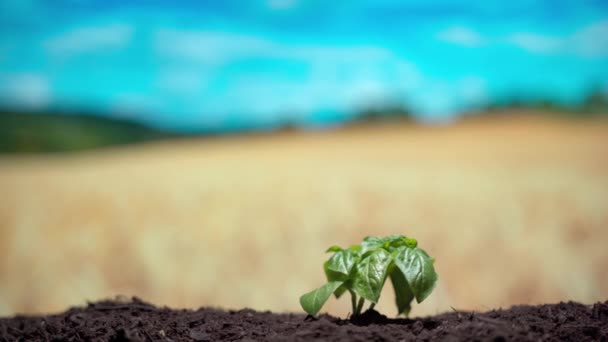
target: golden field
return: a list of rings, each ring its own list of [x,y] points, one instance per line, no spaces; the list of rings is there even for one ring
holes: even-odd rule
[[[433,296],[413,309],[413,315],[431,314],[453,308],[483,310],[515,304],[574,300],[588,303],[608,299],[608,122],[596,120],[574,121],[514,115],[465,121],[444,127],[421,127],[407,124],[359,127],[331,131],[169,141],[117,149],[62,155],[0,157],[0,315],[60,311],[66,307],[120,294],[138,296],[156,304],[177,307],[220,306],[226,308],[248,307],[278,311],[299,311],[298,296],[323,284],[324,249],[333,244],[347,245],[359,242],[363,236],[400,233],[415,237],[435,259],[440,282]],[[350,301],[331,299],[325,309],[333,314],[346,315]],[[381,311],[394,314],[391,290],[388,284],[379,305]]]

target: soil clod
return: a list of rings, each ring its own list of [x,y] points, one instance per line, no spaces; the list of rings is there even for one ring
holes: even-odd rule
[[[371,309],[356,317],[341,319],[326,315],[315,317],[298,314],[278,314],[250,310],[224,311],[215,309],[177,310],[156,307],[135,297],[129,302],[125,300],[90,303],[85,307],[70,309],[63,313],[45,316],[17,316],[10,318],[0,318],[0,341],[212,341],[306,341],[310,340],[335,341],[458,341],[467,340],[490,341],[540,341],[549,340],[572,341],[608,341],[608,302],[586,306],[574,302],[533,306],[520,306],[483,313],[473,313],[456,310],[436,316],[412,319],[387,317]]]

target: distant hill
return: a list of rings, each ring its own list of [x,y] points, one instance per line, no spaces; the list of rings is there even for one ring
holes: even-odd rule
[[[405,105],[389,105],[378,108],[371,108],[355,114],[351,123],[360,124],[384,122],[414,121],[415,119],[411,111]]]
[[[585,117],[604,116],[608,115],[608,93],[602,88],[597,86],[592,88],[580,103],[568,105],[557,101],[553,99],[540,96],[533,98],[527,98],[516,95],[507,96],[501,99],[495,100],[479,107],[476,111],[482,115],[487,115],[496,112],[503,112],[506,110],[531,109],[537,110],[538,113],[544,113],[548,115],[556,115],[581,118]]]
[[[0,153],[34,153],[72,151],[135,143],[171,137],[175,135],[152,128],[129,120],[104,118],[97,116],[67,113],[32,113],[4,110],[0,110]]]
[[[230,130],[214,131],[198,131],[174,133],[150,127],[138,122],[124,119],[110,118],[100,115],[51,111],[39,113],[0,109],[0,153],[39,153],[73,151],[144,142],[148,141],[186,136],[213,136],[223,134],[241,134],[247,132],[267,131],[263,127],[245,126]],[[501,115],[520,112],[521,109],[534,109],[534,113],[575,118],[582,118],[602,116],[608,116],[608,93],[600,87],[594,87],[580,104],[566,105],[540,96],[534,99],[511,96],[482,105],[465,116],[477,116]],[[356,125],[365,125],[379,123],[415,122],[415,117],[406,105],[399,104],[395,105],[385,104],[384,106],[374,107],[355,113],[348,119],[341,113],[324,113],[323,119],[325,124]],[[288,122],[274,129],[285,131],[299,130],[303,126],[298,123]]]

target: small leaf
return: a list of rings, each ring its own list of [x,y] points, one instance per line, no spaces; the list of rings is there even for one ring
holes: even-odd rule
[[[417,302],[419,303],[429,296],[436,284],[438,277],[434,269],[433,261],[424,250],[417,248],[400,247],[394,254],[395,255],[394,260],[396,266],[400,269],[414,294]]]
[[[333,293],[338,298],[349,289],[352,283],[349,279],[351,278],[357,258],[357,253],[350,250],[342,250],[333,255],[329,260],[324,263],[324,270],[328,281],[341,281],[346,282]]]
[[[334,291],[334,294],[336,298],[340,298],[347,290],[348,292],[349,285],[348,287],[347,283],[344,283]]]
[[[417,242],[415,239],[406,237],[407,236],[399,235],[392,235],[394,236],[390,236],[391,239],[388,250],[392,252],[400,247],[405,246],[410,248],[414,248],[417,246]]]
[[[403,235],[397,234],[392,234],[382,239],[386,240],[384,241],[387,242],[392,243],[396,241],[403,240],[405,237]]]
[[[355,252],[348,250],[342,250],[337,252],[328,260],[327,265],[327,269],[334,272],[340,273],[346,276],[350,275],[352,269],[356,262],[356,256]]]
[[[413,238],[405,238],[405,242],[406,246],[410,248],[414,248],[417,247],[417,240]]]
[[[348,250],[350,250],[354,252],[358,252],[357,253],[361,251],[362,247],[359,245],[353,245],[349,247]]]
[[[334,245],[330,247],[326,250],[326,253],[333,252],[337,252],[342,250],[342,248],[336,245]]]
[[[334,271],[330,269],[329,270],[329,265],[330,261],[329,260],[324,263],[324,271],[328,282],[335,281],[340,281],[344,282],[345,281],[349,278],[348,275],[343,274],[339,272]]]
[[[371,250],[374,250],[378,248],[383,248],[392,252],[395,249],[402,246],[416,247],[417,242],[415,239],[409,238],[405,236],[397,234],[393,234],[386,237],[367,237],[363,240],[362,245],[362,254],[363,254]]]
[[[377,249],[361,260],[356,267],[356,273],[353,280],[353,290],[360,296],[376,304],[387,276],[388,268],[391,262],[391,255],[385,249]]]
[[[384,238],[369,236],[371,237],[368,237],[364,238],[361,244],[361,254],[364,254],[368,252],[376,249],[382,247],[387,240]]]
[[[341,286],[343,282],[339,281],[331,281],[317,289],[305,294],[300,297],[300,303],[303,309],[310,315],[316,315],[320,310],[326,301],[328,300],[332,293]]]
[[[411,309],[411,303],[414,299],[414,295],[407,282],[402,272],[398,268],[394,268],[390,275],[391,282],[393,286],[395,292],[395,296],[396,304],[398,311],[398,315],[403,314],[407,316]]]

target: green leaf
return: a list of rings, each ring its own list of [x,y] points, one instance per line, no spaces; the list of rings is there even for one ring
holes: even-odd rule
[[[336,298],[340,298],[347,290],[348,292],[349,285],[348,287],[347,283],[344,283],[334,291],[334,294]]]
[[[417,246],[417,240],[413,238],[409,238],[405,237],[404,240],[407,247],[412,248],[416,248]]]
[[[363,240],[362,245],[362,254],[363,254],[371,250],[374,250],[378,248],[383,248],[392,252],[395,249],[402,246],[406,246],[412,248],[417,247],[417,242],[414,238],[409,238],[405,236],[397,234],[393,234],[386,237],[367,237]]]
[[[403,235],[397,234],[392,234],[384,238],[383,239],[387,242],[391,243],[393,242],[403,240],[405,237]]]
[[[376,237],[371,236],[369,237],[364,238],[361,244],[361,254],[364,254],[370,251],[377,249],[381,247],[387,242],[386,238]]]
[[[376,304],[387,276],[388,268],[391,262],[391,257],[390,253],[383,249],[377,249],[361,260],[356,266],[356,273],[353,280],[353,290],[360,296]]]
[[[411,248],[415,248],[417,245],[417,240],[415,239],[400,235],[393,235],[389,237],[390,241],[388,250],[392,252],[400,247],[405,246]]]
[[[326,301],[328,300],[332,293],[341,286],[343,282],[339,281],[333,281],[328,283],[317,289],[305,294],[300,297],[300,303],[303,309],[310,315],[316,315],[320,310]]]
[[[434,262],[423,249],[417,248],[400,247],[394,254],[394,261],[396,266],[400,269],[414,294],[418,304],[428,297],[436,285],[438,277],[433,266]]]
[[[394,268],[390,275],[391,282],[393,286],[395,292],[395,296],[396,304],[398,311],[398,315],[403,314],[407,316],[411,309],[411,303],[414,299],[414,295],[407,282],[402,272],[398,268]]]
[[[346,281],[349,277],[339,272],[336,272],[330,269],[329,268],[329,260],[324,263],[324,271],[328,282],[335,281],[342,281],[342,282]]]
[[[328,281],[341,281],[346,282],[333,293],[338,298],[351,287],[352,282],[349,280],[353,272],[357,257],[357,253],[350,250],[343,250],[335,253],[329,260],[324,263],[324,270]]]
[[[326,250],[326,253],[333,252],[337,252],[342,250],[342,248],[336,245],[334,245],[330,247]]]
[[[337,252],[328,260],[327,265],[328,270],[342,274],[346,276],[349,276],[356,262],[356,255],[354,251],[348,250],[342,250]]]
[[[359,245],[353,245],[349,247],[348,250],[350,250],[354,252],[359,253],[361,251],[362,247]]]

